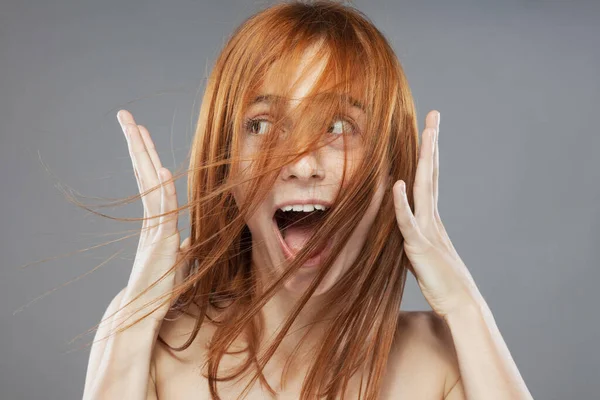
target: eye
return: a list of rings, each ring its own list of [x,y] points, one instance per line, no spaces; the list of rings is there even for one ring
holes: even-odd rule
[[[348,121],[344,119],[340,118],[340,119],[335,120],[328,130],[329,133],[333,133],[335,135],[345,134],[346,133],[353,134],[355,130],[354,125]]]
[[[254,135],[262,135],[268,132],[268,128],[266,124],[270,124],[269,120],[257,118],[249,118],[245,121],[244,126],[246,131]],[[263,124],[261,127],[261,123]]]

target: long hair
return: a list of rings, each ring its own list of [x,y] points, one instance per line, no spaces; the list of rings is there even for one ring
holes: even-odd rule
[[[330,322],[303,383],[300,399],[335,398],[344,393],[351,377],[363,367],[367,372],[363,398],[377,399],[397,328],[407,269],[410,265],[403,252],[403,239],[394,217],[392,186],[399,179],[405,180],[410,207],[417,160],[418,137],[415,107],[404,72],[388,41],[364,14],[350,6],[330,1],[282,2],[266,8],[245,20],[234,32],[219,55],[207,82],[189,155],[188,184],[188,203],[174,212],[190,209],[190,245],[181,261],[193,265],[184,282],[156,302],[172,301],[172,311],[183,312],[193,303],[200,310],[194,329],[184,346],[173,348],[160,337],[160,341],[174,351],[184,350],[193,342],[206,318],[216,327],[207,352],[208,377],[211,396],[218,400],[217,382],[233,379],[250,370],[255,372],[243,395],[257,379],[274,394],[261,371],[337,257],[368,208],[379,182],[389,176],[381,205],[359,255],[327,293],[328,299],[337,299],[318,311],[316,322],[328,317]],[[326,129],[337,116],[344,115],[349,104],[359,105],[366,113],[366,128],[355,137],[336,138],[344,150],[359,145],[363,154],[354,173],[347,177],[345,160],[340,188],[331,207],[302,249],[270,286],[261,288],[251,260],[253,240],[245,221],[270,192],[281,168],[308,153],[333,142]],[[259,311],[316,249],[321,248],[334,233],[338,238],[309,287],[299,300],[275,338],[265,350],[259,346],[263,325]],[[240,157],[244,134],[244,114],[264,83],[268,71],[275,71],[270,81],[279,91],[273,105],[275,120],[270,131],[256,140],[260,150],[248,161]],[[313,62],[326,62],[311,90],[294,109],[287,111],[277,99],[288,100],[295,83],[291,79],[303,55],[313,45],[318,51]],[[217,376],[219,364],[233,342],[242,335],[246,340],[246,361],[228,376]],[[240,185],[248,187],[244,204],[236,204],[231,190]],[[212,320],[207,313],[208,306],[219,309],[222,318]],[[241,165],[250,161],[250,175],[242,179]],[[287,129],[291,113],[297,123]],[[171,270],[182,267],[178,262]]]

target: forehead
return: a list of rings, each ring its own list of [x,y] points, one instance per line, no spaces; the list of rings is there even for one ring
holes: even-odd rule
[[[261,105],[269,106],[276,103],[281,104],[285,99],[288,107],[293,108],[299,104],[302,98],[314,90],[314,87],[327,64],[327,59],[318,54],[319,47],[315,44],[306,49],[302,55],[297,67],[292,68],[293,72],[290,81],[293,89],[287,94],[290,98],[284,98],[277,86],[278,79],[277,74],[281,71],[276,64],[272,65],[266,74],[261,86],[259,87],[256,95],[251,98],[248,106]],[[364,104],[358,100],[358,96],[349,94],[340,94],[338,96],[342,101],[358,111],[365,112]]]
[[[297,67],[293,69],[293,74],[291,77],[291,82],[294,89],[291,93],[290,107],[299,101],[298,99],[305,97],[313,87],[326,66],[327,60],[317,55],[319,48],[317,45],[312,45],[303,52]],[[267,72],[266,76],[260,91],[261,93],[276,94],[278,89],[274,85],[278,80],[274,75],[280,71],[276,63]]]
[[[268,93],[264,93],[260,92],[262,93],[251,99],[249,106],[262,105],[270,106],[272,104],[282,102],[284,99],[280,96],[276,94]],[[342,100],[349,106],[354,109],[358,111],[365,112],[365,108],[363,104],[355,98],[349,95],[339,95]],[[291,106],[289,107],[293,107],[293,104],[297,103],[300,100],[294,99],[290,100]]]

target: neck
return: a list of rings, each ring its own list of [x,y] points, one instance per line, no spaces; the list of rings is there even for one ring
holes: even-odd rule
[[[274,354],[272,359],[284,362],[294,353],[294,359],[301,355],[310,356],[316,352],[326,330],[330,323],[328,319],[330,315],[326,316],[325,320],[317,321],[317,313],[324,307],[330,307],[328,296],[324,294],[311,297],[304,306],[295,319]],[[260,312],[264,325],[263,335],[261,345],[261,351],[273,341],[287,319],[292,313],[303,293],[290,292],[283,284],[262,308]],[[273,276],[279,277],[277,272],[268,269],[267,264],[260,264],[253,257],[252,266],[259,281],[259,295],[274,282]],[[310,359],[297,359],[298,363],[307,364]]]

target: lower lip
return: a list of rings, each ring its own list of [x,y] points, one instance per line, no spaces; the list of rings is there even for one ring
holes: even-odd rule
[[[328,242],[323,250],[317,255],[307,260],[300,268],[305,269],[310,268],[314,268],[320,265],[322,261],[327,257],[331,249],[333,241],[333,238],[328,241]],[[275,219],[273,219],[274,229],[275,233],[277,236],[281,247],[285,256],[289,260],[294,259],[295,255],[288,246],[284,240],[278,227],[277,223]]]

